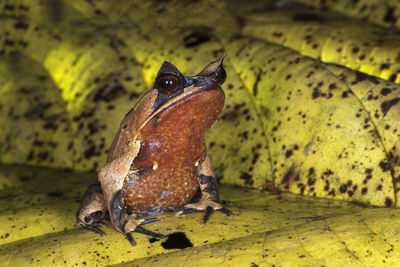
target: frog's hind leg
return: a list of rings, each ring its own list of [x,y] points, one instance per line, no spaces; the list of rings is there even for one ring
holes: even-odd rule
[[[77,213],[76,216],[77,222],[76,220],[75,228],[81,225],[85,228],[101,235],[105,237],[105,233],[98,227],[105,227],[105,221],[109,220],[108,213],[100,183],[97,181],[95,181],[89,185],[84,195]]]
[[[105,165],[100,171],[98,179],[101,184],[101,188],[103,192],[105,201],[108,209],[111,222],[116,229],[126,235],[126,236],[133,246],[136,244],[130,233],[135,231],[159,238],[163,238],[165,236],[143,229],[140,225],[160,220],[161,219],[138,219],[136,215],[129,215],[122,200],[123,195],[124,181],[131,175],[135,175],[135,172],[130,171],[132,163],[139,151],[140,147],[140,141],[138,140],[129,144],[129,149],[124,154]]]
[[[136,243],[131,233],[136,232],[144,234],[153,237],[157,238],[166,239],[166,236],[158,233],[153,232],[142,227],[143,225],[163,220],[158,218],[139,219],[136,214],[129,215],[124,205],[122,205],[122,190],[118,190],[114,195],[111,202],[110,213],[111,220],[116,229],[123,233],[134,247]]]
[[[198,169],[198,177],[201,191],[202,195],[201,199],[197,203],[189,204],[185,205],[184,209],[178,212],[177,211],[177,215],[182,215],[191,213],[196,212],[205,211],[201,224],[205,224],[210,216],[214,211],[218,211],[223,213],[229,216],[233,216],[233,213],[227,209],[223,207],[220,201],[217,189],[217,184],[216,179],[214,173],[212,169],[211,160],[208,154],[205,160],[199,164]]]

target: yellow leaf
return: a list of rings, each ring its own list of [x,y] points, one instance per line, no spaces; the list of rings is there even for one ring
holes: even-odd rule
[[[399,27],[400,23],[399,17],[400,13],[399,11],[398,1],[394,0],[359,0],[355,1],[339,0],[328,0],[324,1],[306,0],[294,0],[297,2],[316,7],[320,8],[327,9],[350,16],[355,18],[367,20],[374,23],[384,26],[389,27]]]
[[[400,70],[399,59],[399,52],[400,38],[397,33],[360,20],[353,19],[333,13],[317,11],[303,8],[273,10],[262,13],[248,15],[244,23],[243,34],[262,39],[291,48],[303,54],[325,62],[337,64],[394,82],[400,81],[398,74]]]
[[[400,255],[395,247],[399,246],[400,216],[396,209],[382,209],[364,208],[350,203],[326,200],[319,200],[286,194],[276,195],[249,189],[220,186],[221,198],[230,202],[229,207],[236,216],[227,218],[222,214],[214,213],[206,225],[200,225],[201,214],[191,214],[179,217],[169,213],[157,216],[165,220],[145,226],[150,230],[166,234],[177,232],[183,232],[194,246],[183,250],[162,248],[162,241],[150,241],[148,237],[141,234],[133,233],[138,245],[133,248],[121,233],[115,231],[110,224],[103,230],[108,234],[104,237],[82,228],[77,229],[73,228],[78,203],[85,187],[95,177],[96,173],[81,173],[47,168],[12,166],[1,166],[0,171],[0,186],[8,181],[8,186],[0,190],[0,221],[2,225],[0,232],[0,260],[4,266],[45,265],[109,265],[123,262],[132,265],[144,266],[157,264],[161,266],[176,264],[180,266],[193,266],[199,263],[233,265],[303,265],[312,266],[321,265],[334,266],[339,264],[378,265],[384,262],[393,264],[400,259]]]

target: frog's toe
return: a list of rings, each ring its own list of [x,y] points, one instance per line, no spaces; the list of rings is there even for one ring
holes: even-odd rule
[[[184,215],[193,213],[197,212],[201,212],[204,211],[200,209],[188,208],[184,208],[180,210],[175,213],[176,216]]]
[[[234,214],[229,210],[225,208],[223,208],[215,210],[218,211],[228,216],[234,216]]]
[[[146,229],[141,226],[147,224],[159,221],[162,221],[162,219],[155,218],[143,219],[137,219],[129,218],[123,226],[121,230],[125,235],[130,242],[132,246],[136,246],[136,243],[132,236],[131,232],[136,232],[144,234],[155,238],[166,239],[168,238],[166,236],[159,233],[156,233]]]
[[[101,236],[105,236],[106,234],[100,229],[99,228],[99,227],[103,227],[106,225],[102,224],[97,224],[99,225],[83,225],[83,227],[96,233],[100,234]]]
[[[78,228],[80,226],[84,227],[84,228],[99,234],[102,236],[104,236],[106,235],[103,231],[98,228],[101,227],[105,227],[105,223],[102,221],[95,222],[91,221],[87,223],[85,222],[83,222],[78,219],[75,225],[74,224],[74,228]]]
[[[146,229],[141,226],[136,226],[136,228],[131,232],[129,232],[125,233],[126,238],[128,239],[132,246],[136,246],[136,243],[131,233],[134,232],[142,233],[143,234],[147,235],[151,237],[162,239],[167,239],[167,236],[157,233],[151,231]]]
[[[132,246],[136,246],[136,242],[132,236],[133,235],[129,232],[127,233],[125,233],[125,235],[128,240],[131,244]]]
[[[210,216],[214,211],[218,211],[227,215],[228,216],[234,216],[234,215],[231,211],[227,209],[222,207],[223,208],[214,209],[213,207],[209,206],[205,209],[205,212],[203,218],[201,222],[202,225],[206,224]]]
[[[189,214],[191,213],[204,211],[204,215],[201,224],[206,224],[210,216],[214,211],[218,211],[227,215],[228,216],[233,216],[234,214],[229,210],[225,208],[219,203],[214,201],[205,200],[201,200],[198,202],[193,204],[189,204],[185,205],[185,208],[180,211],[177,212],[176,215],[182,215]]]
[[[167,236],[166,236],[162,234],[153,232],[144,228],[140,226],[137,226],[135,230],[133,231],[136,232],[140,233],[156,238],[167,239]]]
[[[143,225],[159,221],[163,221],[163,219],[159,218],[148,218],[150,219],[145,219],[139,224],[142,225]]]

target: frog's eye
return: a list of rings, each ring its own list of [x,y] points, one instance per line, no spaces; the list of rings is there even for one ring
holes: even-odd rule
[[[155,82],[155,86],[162,94],[167,95],[171,95],[175,93],[179,90],[183,88],[183,83],[180,78],[174,75],[166,75],[158,77],[157,78]]]

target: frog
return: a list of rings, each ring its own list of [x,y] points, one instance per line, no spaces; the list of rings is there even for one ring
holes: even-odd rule
[[[157,74],[153,85],[124,117],[110,147],[107,157],[107,163],[98,171],[98,180],[89,185],[84,195],[76,216],[77,222],[75,226],[79,225],[105,236],[100,227],[104,226],[106,221],[111,221],[114,228],[126,236],[132,245],[137,245],[131,234],[137,232],[156,238],[168,239],[165,235],[147,230],[143,225],[162,220],[158,218],[147,218],[161,213],[174,211],[178,216],[196,212],[205,212],[200,223],[205,225],[213,211],[217,211],[229,216],[235,215],[222,205],[217,188],[217,183],[210,156],[207,152],[204,134],[207,129],[211,128],[223,110],[225,97],[222,85],[226,79],[226,72],[223,65],[224,56],[210,63],[199,73],[193,76],[185,76],[168,60],[163,62]]]

